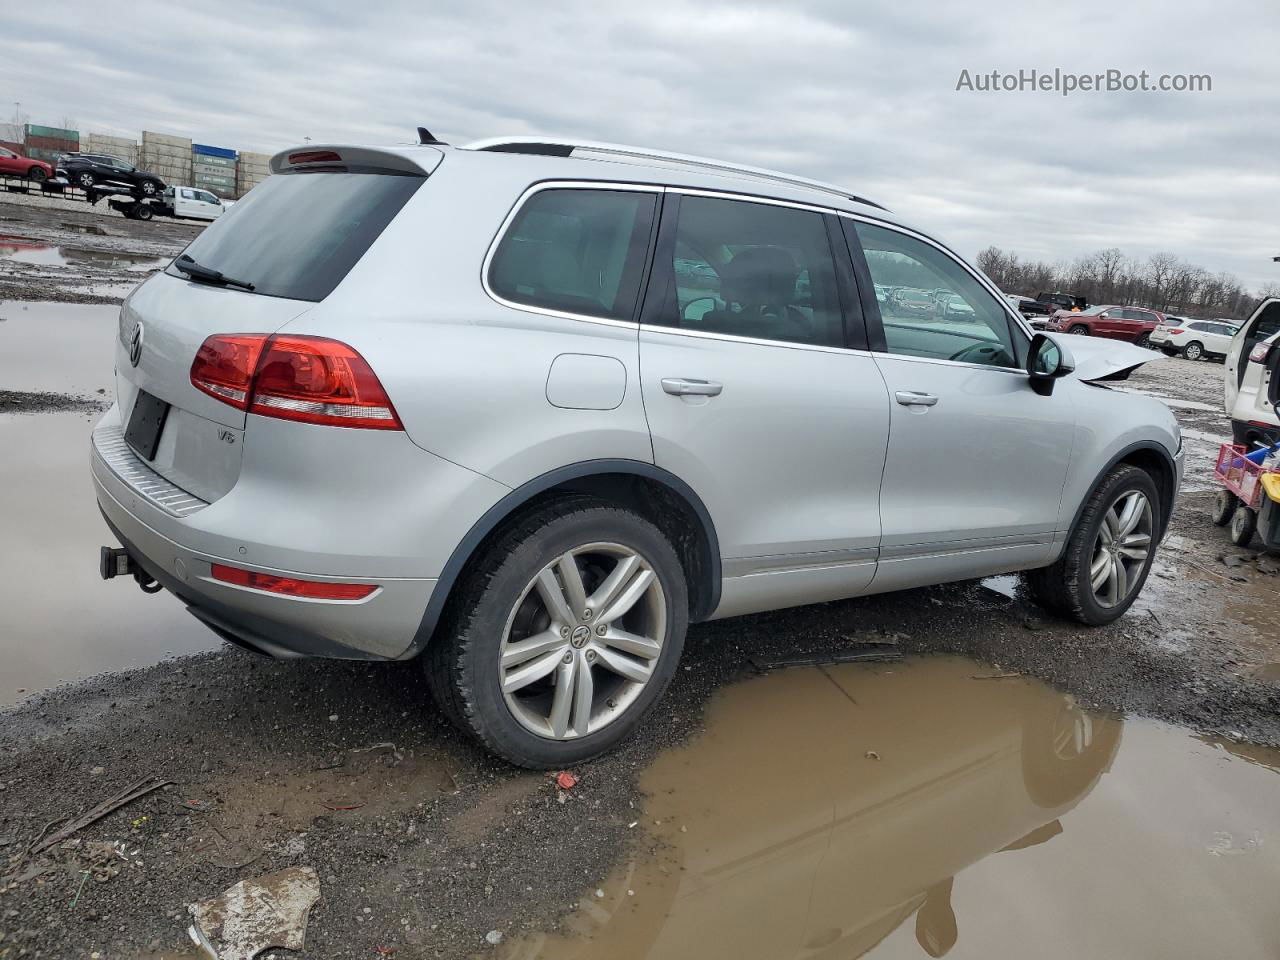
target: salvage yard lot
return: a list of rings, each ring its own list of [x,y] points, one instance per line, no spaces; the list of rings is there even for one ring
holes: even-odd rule
[[[171,598],[96,579],[96,547],[107,539],[93,505],[86,464],[88,430],[110,389],[116,301],[201,229],[0,202],[0,392],[11,412],[0,412],[0,521],[7,547],[0,559],[0,705],[0,832],[0,956],[190,957],[187,907],[241,881],[294,865],[314,867],[321,885],[303,957],[786,956],[921,955],[917,942],[966,947],[974,954],[1017,951],[1039,924],[1062,930],[1062,955],[1260,956],[1280,942],[1280,921],[1268,899],[1280,870],[1277,755],[1242,741],[1280,747],[1280,628],[1274,623],[1275,561],[1233,548],[1209,520],[1212,455],[1230,427],[1221,410],[1221,364],[1159,358],[1118,386],[1165,399],[1183,426],[1189,466],[1171,532],[1140,602],[1114,626],[1090,630],[1054,620],[1022,597],[1014,578],[958,584],[701,625],[691,630],[684,666],[654,720],[615,754],[582,767],[572,788],[496,763],[458,735],[432,706],[417,664],[268,661],[221,644]],[[44,829],[152,776],[168,783],[35,857],[26,854]],[[873,643],[907,661],[794,668],[759,676],[758,664],[794,658],[832,660]],[[1210,891],[1239,905],[1232,929],[1178,905]],[[1079,918],[1128,907],[1106,925],[1116,940],[1093,941]],[[1007,918],[999,908],[1013,883],[1028,892],[1025,918]],[[893,889],[881,912],[861,908],[875,891]],[[876,843],[840,823],[876,822]],[[770,925],[741,924],[744,902]],[[901,821],[874,819],[890,799]],[[776,828],[776,850],[757,839]]]

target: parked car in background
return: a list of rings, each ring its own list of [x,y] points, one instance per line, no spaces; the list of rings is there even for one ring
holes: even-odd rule
[[[1041,291],[1037,296],[1037,300],[1053,309],[1059,309],[1067,311],[1077,310],[1083,311],[1089,307],[1086,297],[1059,292],[1046,293]]]
[[[1272,350],[1280,349],[1280,298],[1268,298],[1240,328],[1233,340],[1225,361],[1224,378],[1225,409],[1232,421],[1234,443],[1251,445],[1262,442],[1280,442],[1280,420],[1267,400],[1268,373],[1266,363]]]
[[[0,147],[0,176],[18,177],[27,179],[39,183],[54,177],[54,169],[52,165],[40,160],[29,158],[6,148]]]
[[[104,185],[128,187],[145,197],[157,196],[163,192],[166,186],[162,179],[155,175],[139,169],[134,165],[116,157],[99,154],[71,153],[60,157],[57,164],[57,172],[76,186],[87,188],[100,184]]]
[[[939,317],[944,320],[960,322],[971,321],[975,319],[975,311],[963,298],[953,294],[943,294],[937,300]]]
[[[933,318],[937,312],[937,305],[931,293],[921,289],[905,287],[897,290],[892,294],[888,306],[890,311],[899,315],[926,318]]]
[[[1046,305],[1041,303],[1033,298],[1020,295],[1004,294],[1007,301],[1034,326],[1038,326],[1036,322],[1038,319],[1041,328],[1044,320],[1052,310]]]
[[[1239,330],[1238,326],[1224,322],[1174,317],[1166,315],[1164,322],[1150,333],[1150,345],[1160,349],[1168,355],[1181,355],[1190,360],[1198,360],[1204,357],[1224,359],[1230,351],[1233,338]]]
[[[183,186],[165,188],[158,201],[160,213],[177,218],[208,220],[215,220],[225,212],[224,202],[211,192],[198,188]]]
[[[1098,305],[1077,313],[1058,309],[1049,319],[1045,327],[1046,331],[1107,338],[1128,341],[1144,347],[1149,346],[1151,334],[1164,319],[1164,315],[1153,310],[1115,305]]]
[[[98,506],[121,547],[102,549],[101,571],[169,590],[220,636],[267,654],[421,661],[442,711],[493,753],[521,765],[557,769],[607,751],[643,723],[678,669],[688,623],[1021,570],[1043,604],[1088,625],[1115,622],[1139,595],[1174,508],[1184,457],[1178,423],[1160,399],[1092,386],[1152,359],[1132,346],[1033,335],[984,276],[943,246],[844,189],[714,160],[601,144],[508,137],[467,147],[302,145],[273,156],[270,176],[123,301],[113,349],[115,402],[93,429],[91,469]],[[975,313],[965,324],[892,316],[861,286],[907,273],[943,286]],[[681,289],[676,276],[701,262],[715,277],[712,289]],[[902,298],[933,316],[934,300],[918,289]]]

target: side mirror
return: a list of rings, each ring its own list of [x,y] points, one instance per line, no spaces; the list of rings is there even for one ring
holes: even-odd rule
[[[1032,389],[1042,396],[1048,396],[1053,393],[1055,381],[1073,372],[1075,368],[1074,361],[1064,347],[1046,335],[1042,333],[1034,337],[1030,346],[1027,363],[1027,371]]]

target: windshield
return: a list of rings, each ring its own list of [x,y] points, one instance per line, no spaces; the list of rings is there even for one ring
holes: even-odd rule
[[[201,265],[254,286],[255,294],[311,301],[322,301],[341,281],[419,187],[424,177],[382,174],[325,172],[271,175],[214,222],[187,247],[184,253]],[[185,276],[172,265],[165,271],[173,276]]]
[[[1089,316],[1095,316],[1099,315],[1110,308],[1106,306],[1094,306],[1082,311],[1082,315]]]

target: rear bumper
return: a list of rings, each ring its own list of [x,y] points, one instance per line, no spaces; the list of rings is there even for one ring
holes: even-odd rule
[[[310,656],[377,660],[396,659],[409,652],[436,583],[435,579],[377,576],[355,577],[333,571],[331,555],[319,555],[302,570],[289,570],[246,562],[244,543],[260,542],[262,531],[250,523],[244,537],[211,536],[209,530],[195,529],[200,513],[175,517],[174,501],[165,502],[166,494],[148,495],[145,484],[122,467],[118,457],[98,446],[102,431],[96,431],[92,447],[92,477],[99,507],[109,527],[140,567],[186,604],[190,612],[224,638],[275,657]],[[211,578],[212,563],[303,579],[378,584],[378,589],[368,597],[354,602],[292,597],[228,584]],[[202,543],[198,549],[184,542],[184,531]]]

